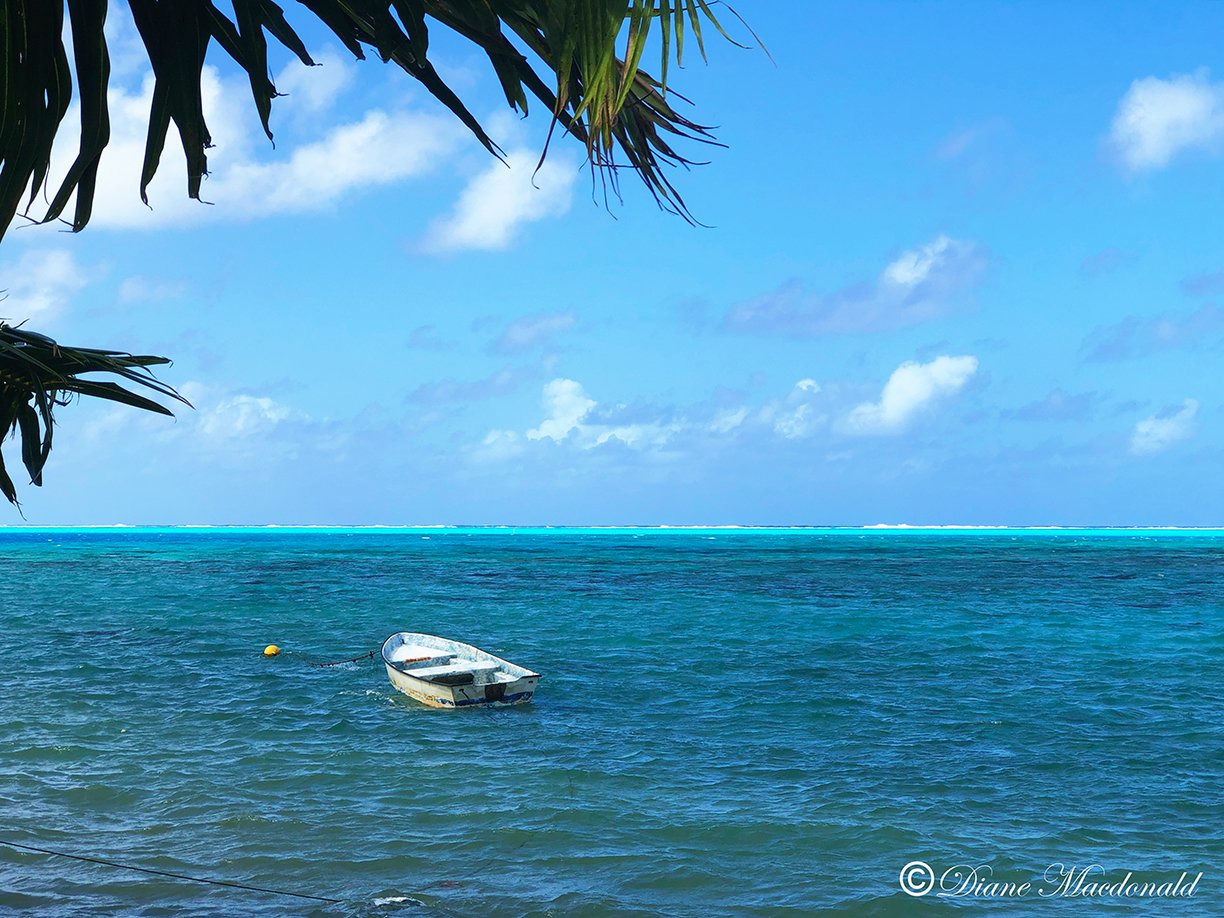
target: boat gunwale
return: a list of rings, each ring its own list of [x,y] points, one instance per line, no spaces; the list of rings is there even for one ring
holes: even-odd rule
[[[469,644],[421,632],[393,632],[380,646],[380,656],[385,666],[402,676],[407,676],[420,683],[431,686],[452,687],[415,675],[407,670],[400,669],[387,656],[387,645],[396,637],[402,635],[421,636],[444,642],[473,651],[478,655],[483,654],[502,665],[525,671],[519,676],[507,671],[507,675],[514,675],[513,683],[523,679],[542,679],[540,674]],[[480,662],[476,659],[470,662]]]

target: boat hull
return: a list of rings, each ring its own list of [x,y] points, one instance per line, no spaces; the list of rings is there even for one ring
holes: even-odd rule
[[[442,708],[521,704],[531,701],[540,678],[539,674],[472,646],[434,635],[411,632],[396,632],[382,644],[381,655],[389,680],[396,690],[428,706]]]
[[[413,677],[396,669],[388,664],[384,664],[391,684],[397,690],[428,706],[439,708],[449,708],[485,705],[506,705],[531,702],[540,676],[523,677],[512,682],[493,685],[445,685]]]

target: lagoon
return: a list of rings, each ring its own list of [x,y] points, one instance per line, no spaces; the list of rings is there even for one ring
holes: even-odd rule
[[[898,886],[906,863],[991,865],[997,883],[1037,882],[1052,863],[1104,865],[1106,881],[1204,875],[1193,896],[1176,902],[1179,915],[1220,913],[1218,802],[1224,792],[1224,615],[1224,535],[1216,531],[260,529],[3,530],[4,627],[0,632],[0,838],[155,868],[340,899],[337,906],[158,878],[0,847],[0,907],[47,914],[644,915],[911,914],[917,903]],[[305,663],[354,656],[403,628],[455,636],[544,673],[533,704],[500,710],[430,711],[397,694],[372,664],[316,669]],[[1110,908],[1144,916],[1160,903],[1120,897]],[[273,641],[287,650],[271,660],[260,654]],[[1039,906],[995,901],[1010,914]]]

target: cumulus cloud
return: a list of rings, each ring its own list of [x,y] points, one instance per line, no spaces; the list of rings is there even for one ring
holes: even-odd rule
[[[266,140],[248,104],[249,90],[237,78],[223,78],[209,65],[202,73],[202,101],[215,146],[209,152],[209,171],[200,196],[215,207],[186,198],[186,165],[174,127],[170,130],[160,168],[149,188],[149,208],[140,201],[138,190],[153,87],[152,74],[145,74],[138,87],[113,83],[108,93],[112,135],[101,161],[91,225],[130,228],[153,228],[226,220],[247,220],[269,215],[306,213],[334,207],[353,193],[428,173],[465,141],[464,129],[451,118],[405,110],[370,110],[349,121],[322,128],[316,141],[293,145],[289,155],[278,154]],[[56,144],[50,187],[55,188],[74,156],[75,139],[67,131]],[[335,85],[306,98],[304,107],[329,105]],[[328,69],[320,66],[301,76],[301,86],[309,85],[309,78]],[[79,117],[76,107],[67,114],[68,123]]]
[[[293,419],[305,419],[306,416],[268,397],[241,394],[226,398],[201,411],[196,426],[198,430],[206,439],[216,442],[247,439],[255,435],[262,435],[283,422]]]
[[[1165,451],[1173,445],[1190,437],[1193,433],[1194,421],[1199,409],[1199,402],[1193,399],[1185,399],[1179,408],[1170,408],[1158,414],[1139,421],[1135,427],[1130,440],[1130,452],[1136,455],[1145,455]]]
[[[1182,151],[1195,150],[1216,152],[1224,135],[1224,85],[1211,82],[1205,69],[1195,73],[1172,76],[1168,79],[1148,77],[1134,81],[1120,102],[1110,130],[1109,142],[1125,170],[1133,174],[1163,168]]]
[[[708,431],[717,434],[728,434],[741,426],[750,414],[746,407],[740,407],[736,409],[728,409],[721,412],[712,419],[707,426]]]
[[[14,262],[8,263],[0,269],[0,291],[4,291],[4,298],[0,302],[0,314],[12,325],[28,320],[37,324],[44,324],[59,317],[75,295],[85,286],[89,279],[88,274],[67,249],[33,249],[25,252]]]
[[[586,448],[617,442],[631,449],[638,450],[661,447],[670,440],[680,427],[676,425],[648,424],[624,424],[596,428],[594,439]]]
[[[559,442],[569,436],[596,405],[595,401],[589,398],[581,384],[572,379],[558,378],[546,384],[543,391],[543,401],[547,416],[538,427],[527,432],[527,438],[534,440],[546,438]]]
[[[146,437],[165,443],[177,444],[182,449],[225,464],[242,464],[274,458],[291,458],[305,451],[335,451],[345,439],[346,434],[331,422],[320,420],[266,395],[252,394],[190,379],[177,388],[195,408],[169,404],[176,414],[173,420],[117,404],[103,409],[82,429],[86,442],[97,446],[120,439],[125,432],[136,430]]]
[[[355,430],[359,430],[363,438],[370,435],[370,424],[360,417],[341,422],[308,413],[269,395],[234,390],[191,381],[180,389],[196,407],[195,411],[179,412],[178,422],[168,427],[162,426],[159,438],[180,444],[181,448],[203,457],[207,462],[238,467],[271,462],[300,460],[304,456],[332,460],[345,455],[353,440]],[[128,416],[142,413],[127,411]]]
[[[290,142],[281,153],[268,142],[251,105],[246,80],[222,75],[213,65],[202,68],[202,106],[213,141],[201,195],[212,207],[186,197],[186,165],[175,127],[170,128],[159,169],[148,190],[150,206],[142,204],[138,192],[154,81],[130,18],[120,10],[108,20],[107,33],[116,56],[108,96],[112,138],[101,160],[91,225],[145,229],[316,212],[339,206],[353,195],[444,169],[459,151],[471,147],[470,132],[448,113],[415,111],[403,105],[362,111],[335,105],[353,83],[354,65],[329,47],[316,56],[322,66],[308,68],[293,60],[274,78],[278,91],[287,94],[274,105],[272,124],[279,140],[287,133],[307,136],[306,142]],[[435,250],[507,247],[522,224],[568,211],[578,162],[562,155],[552,157],[534,177],[539,189],[532,188],[536,153],[517,147],[509,154],[510,170],[495,160],[468,184],[453,213],[437,222],[429,244]],[[67,130],[57,139],[48,186],[56,188],[76,154],[77,139]],[[79,120],[79,106],[73,105],[64,120],[69,124]]]
[[[490,345],[490,351],[499,354],[513,354],[520,353],[545,344],[556,336],[574,327],[577,320],[572,310],[552,313],[541,313],[521,318],[509,324]]]
[[[673,461],[684,456],[702,460],[737,445],[757,450],[770,443],[775,447],[800,442],[826,447],[844,436],[899,433],[930,407],[962,390],[978,369],[978,359],[971,356],[941,356],[926,363],[905,363],[890,375],[878,402],[855,406],[843,386],[834,382],[829,389],[811,378],[801,378],[784,393],[754,406],[723,390],[713,398],[689,406],[644,404],[600,404],[577,379],[556,378],[544,385],[542,393],[543,419],[534,427],[489,430],[482,441],[470,444],[469,455],[477,464],[524,456],[543,460],[546,454],[575,456],[604,447],[634,453],[648,461]]]
[[[640,451],[656,449],[664,445],[686,425],[681,422],[664,420],[657,416],[637,416],[624,405],[603,407],[590,397],[578,381],[566,378],[555,378],[543,387],[542,400],[545,416],[538,426],[521,434],[508,430],[491,430],[472,454],[477,461],[487,461],[519,455],[532,443],[564,444],[583,451],[615,443],[630,449]]]
[[[359,121],[335,127],[318,142],[298,146],[288,160],[277,162],[244,162],[233,167],[208,185],[209,196],[246,216],[313,211],[334,205],[351,191],[390,183],[433,170],[439,157],[455,147],[455,130],[438,117],[407,112],[391,113],[375,110],[367,112]]]
[[[901,432],[920,414],[932,404],[961,390],[978,369],[978,359],[972,356],[948,356],[944,355],[926,363],[908,362],[901,365],[893,372],[884,387],[879,402],[860,404],[851,411],[847,421],[848,431],[858,434],[891,434]]]
[[[426,251],[438,253],[466,250],[498,250],[508,248],[523,225],[566,213],[571,206],[573,189],[577,176],[577,163],[565,155],[553,155],[536,171],[538,155],[523,147],[509,150],[505,163],[496,160],[469,181],[451,213],[435,221],[430,228],[423,244]]]
[[[883,281],[904,291],[910,291],[929,280],[933,271],[944,269],[949,261],[965,251],[965,243],[960,243],[942,234],[930,243],[913,250],[905,251],[886,267],[881,275]]]
[[[1087,359],[1098,361],[1133,359],[1168,350],[1212,345],[1218,342],[1224,329],[1224,310],[1209,304],[1188,312],[1170,311],[1148,316],[1129,316],[1115,324],[1098,328],[1089,334],[1083,342],[1082,349]]]
[[[758,416],[776,435],[789,440],[799,439],[809,436],[827,422],[827,415],[817,410],[816,399],[822,392],[821,386],[814,379],[804,378],[795,383],[785,398],[768,401],[761,409]]]
[[[827,294],[811,294],[795,281],[765,295],[733,307],[724,318],[724,327],[732,331],[802,336],[890,330],[929,321],[951,313],[963,302],[964,295],[984,277],[988,259],[979,245],[942,235],[925,244],[903,252],[883,268],[874,282],[855,284]]]
[[[286,111],[291,116],[317,115],[328,110],[353,82],[355,77],[355,68],[353,63],[330,48],[312,55],[318,66],[308,67],[295,58],[273,80],[277,90],[282,96],[276,103],[276,112]]]
[[[520,436],[516,432],[507,430],[491,430],[473,452],[472,457],[479,462],[495,462],[509,459],[517,456],[524,452],[525,447]]]

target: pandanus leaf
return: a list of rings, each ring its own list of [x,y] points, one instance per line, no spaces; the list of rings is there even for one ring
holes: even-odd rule
[[[164,415],[173,415],[162,403],[112,381],[94,378],[97,374],[109,374],[161,396],[189,405],[172,387],[154,377],[148,367],[168,364],[167,358],[148,355],[134,355],[112,350],[64,346],[43,335],[0,323],[0,442],[15,430],[20,435],[22,460],[32,485],[41,486],[44,468],[51,452],[56,408],[64,405],[71,396],[95,397]],[[17,504],[17,492],[0,454],[0,492],[13,503]]]
[[[731,39],[708,0],[298,0],[297,9],[323,24],[360,60],[368,48],[415,79],[494,155],[502,155],[498,145],[429,60],[431,28],[449,28],[476,46],[489,61],[510,107],[525,114],[530,96],[542,102],[558,125],[585,145],[590,164],[617,190],[619,169],[635,170],[661,206],[693,219],[664,170],[696,163],[659,139],[664,133],[698,143],[712,143],[710,130],[649,99],[643,85],[659,96],[669,95],[669,64],[681,64],[687,35],[694,37],[704,58],[703,23]],[[110,67],[105,28],[108,0],[3,0],[0,4],[0,238],[25,204],[24,216],[44,222],[59,219],[74,199],[73,231],[84,229],[91,216],[99,163],[110,138],[107,96]],[[269,139],[275,87],[269,76],[269,38],[309,65],[314,63],[306,44],[274,0],[127,0],[155,79],[138,192],[147,203],[147,188],[159,168],[172,124],[187,158],[187,195],[199,199],[211,141],[202,106],[202,70],[211,46],[246,73],[254,107]],[[75,95],[79,111],[77,154],[41,216],[28,214],[48,176],[52,148]],[[657,45],[660,80],[653,80],[642,67]],[[72,35],[70,59],[64,31]]]

